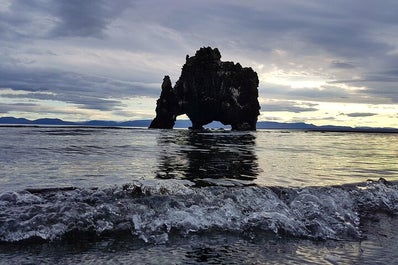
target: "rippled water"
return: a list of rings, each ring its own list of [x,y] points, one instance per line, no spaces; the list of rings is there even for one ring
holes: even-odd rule
[[[398,261],[398,235],[396,231],[398,208],[398,134],[328,133],[293,131],[263,131],[251,132],[164,130],[57,127],[0,127],[0,264],[78,264],[107,264],[112,263],[133,264],[392,264]]]
[[[398,134],[325,133],[294,131],[285,132],[277,131],[238,132],[222,131],[193,132],[186,130],[107,129],[99,128],[0,128],[0,191],[20,190],[29,187],[50,187],[75,186],[91,188],[114,184],[121,185],[138,179],[171,178],[193,180],[199,184],[233,184],[233,180],[265,186],[283,186],[338,185],[346,183],[359,182],[382,177],[391,180],[398,180]]]

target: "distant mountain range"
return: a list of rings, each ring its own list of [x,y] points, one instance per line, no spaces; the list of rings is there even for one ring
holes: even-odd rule
[[[43,119],[31,120],[23,118],[5,117],[0,117],[0,124],[15,125],[45,125],[68,126],[94,126],[117,127],[148,127],[151,121],[152,120],[141,120],[121,122],[113,121],[95,120],[80,122],[76,122],[64,121],[60,119],[44,118]]]
[[[137,120],[121,122],[113,121],[95,120],[80,122],[75,122],[65,121],[58,119],[42,118],[44,119],[31,120],[23,118],[5,117],[0,117],[0,125],[21,126],[44,126],[48,125],[57,126],[82,126],[121,127],[142,127],[147,128],[150,124],[151,120]],[[257,129],[266,129],[289,130],[325,131],[348,132],[375,132],[398,133],[398,129],[394,128],[384,128],[362,127],[336,126],[331,125],[321,126],[317,126],[312,124],[302,123],[284,123],[264,121],[259,121],[257,124]],[[191,122],[188,120],[177,120],[174,128],[187,128],[191,126]],[[208,128],[231,128],[228,126],[224,126],[218,122],[214,122],[206,126]]]

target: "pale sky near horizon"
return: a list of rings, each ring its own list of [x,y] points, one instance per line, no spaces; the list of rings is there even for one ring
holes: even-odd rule
[[[153,118],[163,76],[169,74],[173,83],[177,81],[186,54],[193,55],[198,48],[205,46],[217,47],[221,51],[223,61],[233,61],[253,68],[260,76],[259,99],[261,106],[260,121],[297,122],[355,126],[398,127],[398,0],[338,0],[334,1],[318,0],[254,0],[242,1],[212,0],[190,1],[116,0],[112,1],[98,0],[0,0],[0,117],[10,116],[34,119],[47,117],[75,121],[100,119],[122,121]]]

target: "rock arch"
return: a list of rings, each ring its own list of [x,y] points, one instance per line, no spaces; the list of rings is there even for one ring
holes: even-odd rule
[[[258,85],[259,83],[257,74],[251,67],[242,67],[239,63],[227,62],[222,62],[220,51],[216,48],[204,47],[195,52],[195,56],[190,57],[186,55],[186,61],[182,68],[181,76],[173,88],[169,76],[164,76],[160,98],[157,101],[156,116],[148,128],[153,128],[170,129],[174,127],[177,116],[184,114],[188,116],[192,123],[192,129],[201,129],[205,125],[214,121],[218,121],[225,125],[231,125],[232,130],[255,130],[260,107],[258,100]]]

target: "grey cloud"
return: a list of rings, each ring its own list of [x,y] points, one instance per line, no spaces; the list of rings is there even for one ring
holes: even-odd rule
[[[54,13],[59,20],[56,26],[52,32],[52,35],[57,36],[93,36],[97,37],[101,36],[103,32],[112,21],[119,16],[122,12],[131,2],[126,0],[111,1],[101,0],[70,0],[66,1],[53,1],[54,9]]]
[[[213,5],[204,5],[179,12],[180,16],[174,17],[170,21],[166,21],[167,25],[178,30],[194,32],[209,35],[218,39],[226,37],[247,48],[264,50],[264,48],[272,49],[277,43],[285,46],[290,49],[294,49],[290,42],[286,42],[287,39],[296,42],[302,41],[307,47],[305,52],[299,44],[300,52],[313,53],[315,48],[320,48],[333,54],[350,58],[381,54],[390,51],[393,47],[380,41],[375,40],[371,34],[374,27],[379,23],[385,23],[386,19],[382,12],[373,15],[371,19],[367,19],[354,7],[361,6],[364,13],[368,5],[374,8],[374,2],[340,1],[332,5],[327,1],[320,1],[310,4],[294,1],[268,1],[261,5],[247,4],[216,1]],[[398,6],[395,2],[387,1],[378,4],[377,10],[396,10]],[[392,24],[396,21],[396,16],[388,12]]]
[[[57,114],[66,115],[73,115],[77,114],[84,115],[84,112],[83,112],[79,110],[71,110],[54,107],[49,106],[45,106],[41,104],[29,103],[16,103],[14,104],[4,104],[0,105],[0,112],[4,115],[9,115],[11,111],[12,112],[38,113],[47,115],[51,112],[51,115],[59,115]]]
[[[305,33],[307,41],[308,40],[317,46],[333,54],[347,58],[358,58],[379,56],[384,55],[390,51],[392,51],[394,47],[388,44],[372,39],[367,32],[363,32],[365,29],[358,28],[357,26],[343,25],[328,25],[320,27],[316,29],[310,29]]]
[[[0,14],[0,33],[3,33],[2,38],[6,37],[10,40],[14,39],[35,38],[68,37],[103,37],[104,31],[113,20],[119,17],[124,10],[133,4],[133,1],[125,0],[106,1],[104,0],[70,0],[66,1],[50,0],[46,1],[32,0],[16,0],[11,3],[10,10]]]
[[[40,107],[40,105],[32,103],[16,103],[12,104],[1,104],[0,107],[0,113],[7,114],[11,111],[15,111],[32,112],[37,112]]]
[[[138,8],[129,10],[129,20],[132,27],[139,17],[141,23],[157,24],[174,29],[187,37],[198,37],[197,42],[207,40],[213,43],[228,45],[228,40],[237,44],[242,48],[258,50],[272,50],[276,44],[294,49],[289,40],[296,42],[301,41],[308,47],[306,51],[302,50],[303,46],[298,46],[301,52],[314,53],[313,44],[332,53],[343,54],[350,57],[365,52],[369,54],[379,53],[391,49],[389,45],[373,40],[369,33],[377,23],[394,23],[398,20],[391,10],[396,10],[397,4],[391,1],[384,1],[377,4],[377,9],[372,1],[339,1],[331,6],[329,1],[318,1],[314,3],[299,2],[290,0],[281,1],[269,0],[261,4],[248,2],[220,1],[207,1],[183,3],[177,1],[147,1],[133,2]],[[18,1],[18,8],[25,10],[33,2],[36,12],[52,14],[56,22],[52,34],[58,36],[101,36],[105,30],[114,19],[119,18],[132,2],[127,0],[111,1],[100,0],[96,1],[92,0],[81,1],[77,0],[68,1],[48,1],[45,6],[42,1]],[[384,11],[380,12],[368,12],[368,7]],[[369,15],[369,19],[363,16],[364,12]],[[193,45],[192,40],[185,40]]]
[[[2,93],[1,97],[3,98],[16,99],[26,98],[27,99],[46,100],[57,100],[57,97],[54,95],[53,94],[41,93],[28,92],[23,94]]]
[[[303,88],[295,89],[285,86],[278,86],[271,84],[262,84],[266,86],[260,90],[262,97],[280,99],[313,101],[326,102],[362,103],[375,104],[387,104],[398,103],[398,92],[397,87],[398,79],[396,82],[389,80],[392,82],[361,80],[342,80],[330,82],[320,88]],[[353,87],[358,87],[358,90],[348,90],[333,84],[347,84]]]
[[[36,39],[46,37],[55,20],[51,10],[52,5],[52,1],[28,0],[13,0],[8,10],[4,11],[0,11],[0,32],[2,36],[0,41],[10,41],[17,42],[15,44],[33,39]]]
[[[390,69],[384,71],[371,73],[366,75],[362,81],[365,82],[375,82],[394,83],[398,82],[398,69]]]
[[[346,113],[340,115],[344,115],[350,117],[369,117],[377,115],[376,113],[349,113],[345,114]]]
[[[384,103],[389,104],[387,103],[392,103],[397,104],[398,102],[398,94],[397,87],[398,79],[397,82],[393,82],[389,84],[383,83],[379,83],[375,85],[369,87],[363,91],[361,92],[375,99],[374,101],[376,101],[376,99],[384,99]]]
[[[24,111],[26,110],[31,111],[33,107],[37,106],[36,104],[30,103],[20,103],[10,104],[6,104],[2,103],[4,104],[0,104],[0,114],[7,114],[11,111],[19,111],[23,110]]]
[[[346,62],[336,61],[332,61],[334,62],[331,62],[330,66],[331,68],[344,69],[352,69],[356,67],[354,64]]]
[[[330,84],[335,84],[342,83],[347,84],[358,87],[362,87],[365,88],[357,92],[358,96],[363,96],[372,99],[376,102],[382,99],[387,102],[394,103],[398,103],[398,92],[397,88],[398,80],[398,68],[391,68],[383,71],[378,71],[368,72],[364,73],[362,78],[358,79],[346,80],[338,80],[330,82]]]
[[[121,105],[121,102],[118,100],[110,99],[106,99],[98,97],[78,96],[69,96],[62,101],[67,102],[68,102],[80,105],[85,108],[88,109],[98,110],[103,111],[109,111],[114,109]]]
[[[394,68],[396,69],[385,70],[387,71],[382,72],[384,76],[388,76],[394,78],[398,78],[398,68]]]
[[[91,109],[105,111],[112,110],[116,108],[122,104],[120,100],[102,98],[99,96],[97,97],[77,94],[73,95],[67,94],[57,94],[35,93],[27,93],[25,94],[3,94],[2,97],[5,98],[11,98],[15,99],[17,98],[24,99],[47,100],[57,101],[75,104],[79,105],[83,108],[87,109]]]
[[[338,119],[334,116],[325,116],[327,117],[323,117],[320,119],[318,120],[327,120],[334,121]]]
[[[1,97],[16,98],[28,98],[42,100],[53,100],[81,105],[85,108],[101,110],[110,110],[121,106],[121,100],[125,98],[152,95],[157,98],[160,89],[156,89],[148,88],[145,83],[141,84],[137,83],[114,80],[107,78],[74,73],[70,72],[54,71],[36,71],[28,70],[17,72],[8,70],[0,69],[0,88],[10,88],[14,90],[26,91],[31,93],[17,94],[6,94]]]
[[[261,106],[261,110],[265,112],[291,112],[295,113],[308,112],[315,111],[319,110],[317,108],[304,106],[305,107],[299,106],[298,107],[295,103],[289,102],[280,102],[276,103],[272,103],[262,104]]]
[[[8,87],[17,90],[22,90],[35,92],[40,91],[48,91],[56,93],[71,93],[84,94],[94,96],[112,97],[113,96],[119,97],[140,96],[155,94],[159,93],[159,89],[149,89],[145,83],[133,82],[111,79],[106,77],[96,76],[56,70],[38,70],[22,68],[17,70],[0,69],[0,87]]]

